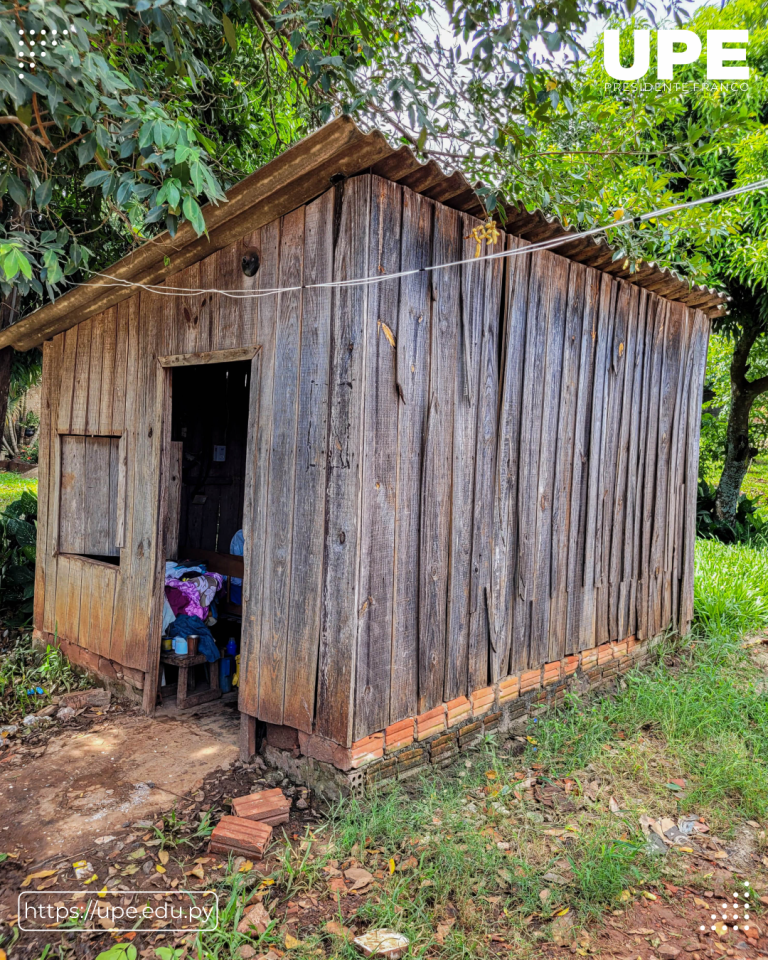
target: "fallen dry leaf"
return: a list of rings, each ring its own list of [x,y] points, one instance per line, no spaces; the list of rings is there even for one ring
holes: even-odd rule
[[[301,942],[295,937],[288,933],[286,933],[285,938],[285,946],[287,950],[295,949],[301,945]]]
[[[54,875],[58,872],[55,870],[44,870],[28,875],[22,883],[20,887],[28,887],[34,879],[39,879],[49,877]]]
[[[161,864],[164,866],[168,863],[169,859],[169,854],[166,850],[161,850],[158,855]]]
[[[203,880],[205,876],[204,871],[202,865],[199,864],[187,871],[185,871],[185,876],[193,876],[201,880]]]
[[[353,937],[352,931],[348,928],[344,926],[338,921],[332,920],[325,923],[323,928],[326,932],[338,937],[351,941]]]
[[[360,890],[368,886],[374,879],[371,873],[364,869],[355,867],[346,870],[344,875],[346,879],[352,882],[351,890]]]
[[[246,933],[251,929],[255,929],[260,935],[264,933],[271,922],[268,913],[262,902],[258,902],[253,906],[249,908],[238,925],[237,930],[241,933]]]

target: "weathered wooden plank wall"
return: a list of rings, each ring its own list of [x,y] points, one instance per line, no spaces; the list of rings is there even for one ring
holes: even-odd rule
[[[474,255],[473,219],[387,180],[365,174],[170,278],[176,296],[139,295],[59,336],[45,346],[39,548],[35,624],[129,666],[147,670],[152,599],[161,588],[157,530],[167,396],[158,356],[255,347],[251,372],[244,526],[246,540],[240,709],[344,744],[523,669],[636,632],[644,638],[675,622],[685,629],[692,617],[693,541],[700,398],[709,326],[706,316],[552,252],[527,253],[527,241],[503,238],[511,256],[436,272],[418,269]],[[110,437],[110,487],[124,507],[106,529],[120,551],[119,568],[60,552],[62,437]],[[306,289],[255,299],[227,299],[217,289],[260,290],[412,270],[418,273],[366,286]],[[239,269],[244,252],[258,250],[262,267],[252,279]]]

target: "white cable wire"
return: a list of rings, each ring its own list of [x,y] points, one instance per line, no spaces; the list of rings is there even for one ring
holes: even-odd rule
[[[213,288],[188,288],[149,284],[126,280],[96,271],[91,271],[92,275],[113,282],[96,284],[86,283],[76,283],[72,286],[130,287],[141,289],[156,295],[186,297],[216,294],[235,299],[253,299],[308,289],[339,288],[373,284],[437,270],[551,249],[560,245],[598,234],[613,228],[658,218],[682,210],[768,188],[768,178],[699,199],[676,204],[634,217],[627,217],[605,226],[598,226],[585,231],[555,237],[522,247],[435,265],[387,274],[381,274],[362,278],[253,290],[246,289],[228,290]]]

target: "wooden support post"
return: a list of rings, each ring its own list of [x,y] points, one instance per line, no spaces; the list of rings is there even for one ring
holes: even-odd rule
[[[241,713],[240,742],[240,759],[246,763],[256,752],[256,718],[245,713]]]

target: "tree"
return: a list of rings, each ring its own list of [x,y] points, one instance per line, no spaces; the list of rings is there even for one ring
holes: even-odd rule
[[[675,70],[675,84],[656,84],[653,62],[645,84],[616,84],[604,73],[600,41],[589,62],[572,70],[570,103],[559,107],[556,118],[536,132],[535,148],[516,156],[505,171],[504,188],[557,215],[565,222],[587,228],[703,197],[768,177],[768,30],[761,0],[731,0],[722,7],[702,7],[686,28],[698,32],[705,47],[709,29],[749,29],[750,82],[743,88],[706,82],[705,59]],[[726,313],[714,322],[714,329],[732,338],[734,346],[730,372],[731,390],[723,467],[716,500],[718,515],[729,523],[735,520],[741,484],[756,448],[750,440],[750,415],[756,399],[768,391],[768,376],[750,377],[750,365],[756,343],[762,352],[768,328],[768,198],[764,192],[742,195],[714,205],[703,205],[645,222],[605,230],[608,238],[631,269],[643,258],[660,263],[725,292],[729,298]],[[626,29],[650,26],[637,18]],[[624,33],[621,47],[629,47],[629,33]]]
[[[0,0],[0,202],[0,285],[4,324],[97,270],[164,226],[173,233],[183,217],[200,233],[206,228],[202,204],[223,202],[225,188],[334,113],[345,112],[379,125],[426,156],[458,161],[469,173],[488,174],[487,207],[494,209],[497,185],[493,171],[529,143],[533,124],[544,125],[569,98],[568,71],[552,59],[554,53],[579,54],[578,37],[590,17],[631,13],[637,0],[442,0],[351,0],[347,2],[272,0],[87,0]],[[6,401],[10,358],[0,355],[0,421]],[[550,53],[544,58],[533,53],[537,43]]]

